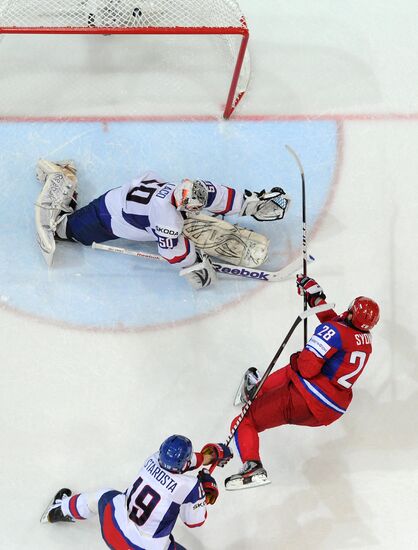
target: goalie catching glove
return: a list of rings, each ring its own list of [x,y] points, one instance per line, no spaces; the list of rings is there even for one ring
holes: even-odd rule
[[[310,307],[314,307],[325,301],[326,297],[321,286],[312,278],[305,276],[302,274],[298,274],[296,277],[296,281],[298,293],[300,295],[306,294],[307,298],[307,302]]]
[[[202,485],[203,490],[205,495],[206,504],[210,504],[212,505],[216,502],[219,492],[216,481],[210,474],[208,470],[204,468],[204,469],[200,470],[197,476],[198,479]]]
[[[233,457],[233,453],[226,444],[220,443],[207,443],[201,450],[202,455],[206,456],[211,455],[212,459],[210,464],[215,464],[219,467],[224,467]]]
[[[287,211],[290,201],[289,197],[281,187],[274,187],[270,191],[252,192],[245,189],[243,202],[240,213],[241,216],[251,216],[259,221],[272,221],[282,219]]]
[[[207,287],[213,282],[217,280],[216,272],[212,265],[211,261],[206,254],[198,253],[198,261],[190,267],[183,268],[180,272],[180,276],[184,276],[192,286],[196,290]]]

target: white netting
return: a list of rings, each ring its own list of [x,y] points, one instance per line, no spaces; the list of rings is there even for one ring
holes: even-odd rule
[[[220,43],[223,51],[228,50],[223,63],[230,75],[230,88],[224,106],[224,116],[228,118],[246,90],[250,74],[249,54],[244,55],[248,34],[245,19],[236,0],[0,0],[0,33],[11,34],[8,38],[8,43],[16,37],[18,44],[28,44],[28,60],[32,51],[36,59],[31,60],[28,67],[18,70],[14,63],[4,73],[10,82],[15,78],[15,86],[9,85],[12,100],[23,77],[31,73],[32,67],[48,66],[48,75],[54,71],[54,52],[50,49],[41,51],[41,45],[49,41],[55,49],[60,50],[59,64],[61,68],[59,80],[62,85],[61,93],[70,94],[75,85],[81,81],[79,73],[95,75],[96,85],[92,88],[97,96],[109,88],[108,84],[112,76],[109,68],[110,60],[117,57],[119,51],[121,62],[114,70],[123,99],[110,98],[102,103],[105,107],[122,103],[127,110],[127,99],[131,90],[140,90],[140,100],[144,98],[152,85],[151,72],[161,82],[164,72],[167,76],[176,72],[175,77],[157,87],[169,91],[169,100],[174,103],[174,89],[184,85],[183,96],[193,98],[193,90],[202,97],[206,92],[215,98],[219,81],[217,68],[203,49],[206,43],[215,54],[218,48],[215,43]],[[168,34],[164,39],[160,36],[157,48],[162,54],[158,59],[155,55],[156,49],[149,49],[150,36],[141,38],[141,43],[134,41],[133,35],[151,34]],[[192,34],[197,36],[179,37],[174,52],[170,52],[175,36],[184,34]],[[90,93],[86,90],[77,100],[81,107]],[[138,59],[138,65],[135,69],[129,65],[134,54]],[[25,102],[33,105],[42,103],[34,96]],[[110,34],[119,34],[110,45],[106,39]],[[41,112],[53,113],[52,105],[47,105]],[[3,43],[1,51],[6,59],[10,56]],[[142,75],[148,79],[141,86],[137,86]],[[5,98],[8,90],[2,90],[0,82],[0,95]],[[42,33],[38,36],[24,37],[21,33],[33,34]],[[128,34],[129,45],[120,34]],[[222,83],[222,94],[225,99],[226,87]],[[69,33],[70,44],[63,35]],[[201,35],[216,35],[223,40],[213,37]],[[73,54],[68,58],[68,47]],[[106,73],[107,81],[100,78]],[[107,43],[98,44],[100,39]],[[33,93],[33,86],[27,91]],[[147,62],[152,68],[147,70]],[[128,80],[135,77],[134,83]],[[39,47],[39,54],[34,53]],[[140,105],[137,98],[135,104]]]
[[[234,0],[90,0],[0,0],[0,28],[82,28],[90,27],[107,28],[188,27],[211,27],[219,28],[230,27],[239,28],[246,27],[238,3]]]

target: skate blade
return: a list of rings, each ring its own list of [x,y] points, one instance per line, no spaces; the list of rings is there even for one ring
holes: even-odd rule
[[[249,482],[244,484],[244,480],[241,479],[237,480],[231,480],[225,485],[225,489],[229,491],[241,490],[248,489],[270,484],[272,482],[264,476],[256,476]]]
[[[241,396],[244,386],[245,379],[245,375],[241,378],[241,382],[240,382],[236,393],[234,399],[234,407],[241,407],[246,404],[241,401]]]
[[[240,383],[236,393],[235,396],[233,403],[234,406],[243,406],[243,404],[241,401],[241,395],[244,384],[244,377],[243,377]]]
[[[48,516],[50,510],[52,505],[53,505],[55,498],[56,497],[53,497],[48,504],[43,513],[40,519],[40,523],[43,524],[49,523]]]

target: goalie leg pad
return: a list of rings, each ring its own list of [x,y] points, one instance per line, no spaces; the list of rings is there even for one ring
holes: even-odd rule
[[[76,204],[77,188],[77,180],[75,164],[71,161],[63,161],[55,163],[42,159],[38,161],[36,172],[37,179],[44,185],[35,204],[35,220],[39,245],[46,261],[49,266],[52,264],[53,255],[55,251],[55,235],[57,227],[66,215],[74,212]]]
[[[196,247],[210,255],[232,264],[244,267],[255,268],[267,261],[268,253],[269,241],[265,236],[250,230],[207,215],[200,214],[189,216],[184,222],[183,231],[184,235],[192,241]]]

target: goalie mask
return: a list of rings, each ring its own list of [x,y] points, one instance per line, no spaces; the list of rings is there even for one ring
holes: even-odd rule
[[[174,191],[174,199],[177,210],[188,211],[198,211],[206,206],[208,197],[208,191],[204,183],[199,180],[184,179],[181,183],[177,185]]]

